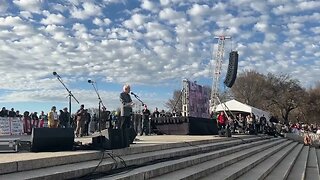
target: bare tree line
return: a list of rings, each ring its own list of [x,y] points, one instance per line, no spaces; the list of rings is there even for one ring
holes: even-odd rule
[[[314,86],[308,88],[302,87],[301,83],[287,74],[275,74],[269,73],[265,75],[253,70],[249,70],[239,74],[234,85],[230,89],[220,93],[220,97],[221,101],[226,101],[231,99],[235,99],[245,104],[268,111],[275,117],[286,124],[290,121],[293,122],[302,121],[308,123],[316,123],[320,121],[318,117],[320,113],[320,82],[315,83]],[[165,105],[172,111],[174,104],[178,104],[175,110],[182,110],[182,104],[179,98],[180,91],[175,89],[173,96]]]

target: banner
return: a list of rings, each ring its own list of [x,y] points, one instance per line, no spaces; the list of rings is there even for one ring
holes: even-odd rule
[[[0,117],[0,135],[20,135],[25,133],[24,128],[24,124],[21,118],[17,117],[13,118],[14,117]]]
[[[24,133],[23,130],[23,123],[20,118],[10,118],[11,126],[11,135],[20,135]]]
[[[11,131],[10,126],[11,124],[9,118],[5,117],[0,117],[0,135],[11,135]]]

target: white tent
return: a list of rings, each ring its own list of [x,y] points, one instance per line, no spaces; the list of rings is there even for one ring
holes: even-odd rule
[[[263,115],[265,116],[267,120],[270,118],[270,113],[266,111],[264,111],[260,109],[250,106],[246,104],[245,104],[233,99],[233,100],[228,101],[224,103],[218,105],[216,109],[216,111],[224,111],[222,110],[231,111],[237,111],[242,112],[253,113],[258,116],[261,117]]]

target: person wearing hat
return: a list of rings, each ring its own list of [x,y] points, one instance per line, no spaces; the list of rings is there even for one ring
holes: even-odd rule
[[[56,111],[56,107],[54,106],[52,106],[51,110],[48,114],[48,127],[51,128],[57,128],[59,124],[59,117],[57,112]]]

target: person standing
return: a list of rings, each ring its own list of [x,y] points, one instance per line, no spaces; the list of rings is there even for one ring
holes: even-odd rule
[[[54,106],[52,106],[51,110],[48,114],[48,127],[51,128],[57,128],[59,124],[59,117],[57,112],[56,111],[56,107]]]
[[[76,137],[82,137],[84,135],[85,123],[86,114],[85,113],[84,105],[83,104],[79,107],[81,108],[76,112],[76,124],[77,122],[76,127]]]
[[[107,128],[107,121],[108,123],[108,129],[110,126],[110,116],[111,112],[106,110],[106,108],[107,107],[103,106],[102,109],[100,116],[101,116],[99,124],[99,130],[103,130]]]
[[[85,122],[84,135],[88,136],[89,134],[89,125],[91,121],[91,116],[89,112],[88,113],[88,109],[85,109]]]
[[[218,129],[221,130],[225,130],[227,121],[227,118],[223,111],[221,111],[217,118],[218,124]]]
[[[69,119],[69,114],[68,109],[66,106],[63,110],[63,112],[61,109],[59,119],[60,119],[60,123],[62,128],[69,128],[69,122],[70,124]]]
[[[144,109],[142,111],[142,115],[143,119],[141,120],[143,120],[142,125],[142,129],[140,135],[142,136],[144,132],[146,134],[144,135],[149,135],[150,131],[149,128],[150,130],[149,125],[149,118],[151,114],[148,108],[147,109],[147,105],[144,105]]]
[[[127,84],[123,86],[123,92],[120,93],[121,109],[121,119],[120,128],[124,129],[126,128],[130,128],[131,126],[132,107],[134,104],[129,93],[130,93],[130,85]]]
[[[39,115],[40,123],[40,127],[48,127],[48,118],[46,114],[45,115],[44,111],[41,111],[41,114]]]

